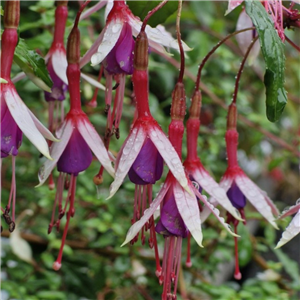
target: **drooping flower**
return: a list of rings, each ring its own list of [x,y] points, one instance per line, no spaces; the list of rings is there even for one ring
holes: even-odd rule
[[[69,84],[70,100],[70,110],[57,134],[60,138],[62,142],[52,144],[50,151],[54,161],[46,161],[39,172],[39,186],[44,183],[56,165],[60,174],[58,179],[57,190],[51,220],[48,231],[50,233],[54,225],[59,229],[60,220],[65,215],[68,205],[67,222],[64,229],[61,246],[57,260],[54,262],[53,267],[56,270],[60,269],[64,244],[67,234],[70,218],[74,216],[75,212],[74,206],[76,186],[76,181],[78,174],[88,168],[92,160],[92,151],[107,171],[114,177],[114,172],[109,155],[101,139],[90,122],[87,116],[81,109],[80,84],[80,69],[79,65],[80,55],[80,33],[78,27],[78,23],[81,12],[87,3],[86,1],[77,15],[75,23],[68,40],[67,53],[68,64],[67,71],[67,76]],[[63,207],[63,191],[66,186],[69,190],[66,199]],[[58,204],[58,218],[54,223],[55,215],[55,209]]]
[[[20,3],[17,1],[10,1],[5,3],[4,18],[4,30],[1,39],[2,44],[1,63],[1,76],[0,91],[1,113],[1,160],[0,167],[2,164],[2,158],[12,156],[12,172],[11,189],[8,203],[5,209],[1,208],[5,221],[9,226],[9,230],[13,232],[15,225],[16,182],[15,179],[15,158],[18,153],[18,149],[21,145],[23,133],[42,154],[51,160],[47,143],[45,138],[54,141],[58,141],[40,122],[27,107],[19,96],[11,79],[11,69],[15,50],[18,40],[18,35],[17,30],[19,22],[20,8]],[[12,219],[9,214],[12,207]]]
[[[234,101],[229,107],[227,121],[227,131],[225,136],[228,162],[228,167],[220,182],[220,186],[225,190],[233,206],[238,209],[243,219],[245,220],[244,208],[246,204],[246,198],[256,209],[274,228],[278,229],[274,215],[278,216],[278,211],[275,205],[265,192],[258,187],[255,183],[250,180],[239,166],[237,158],[238,133],[236,129],[237,111]],[[237,243],[237,238],[235,238],[235,257],[236,263],[234,277],[239,280],[242,276],[239,270],[238,250]],[[237,233],[237,228],[239,221],[233,217],[230,213],[228,213],[227,222],[232,224],[233,222],[235,233]]]
[[[203,165],[200,159],[197,154],[197,142],[200,126],[201,97],[201,93],[200,90],[196,89],[192,97],[192,101],[190,109],[190,115],[186,125],[187,129],[187,157],[184,163],[185,169],[191,180],[195,182],[212,197],[217,201],[213,204],[219,204],[225,208],[232,215],[237,219],[241,220],[238,212],[232,205],[225,192],[219,185],[210,175]]]
[[[276,249],[280,248],[288,242],[298,234],[300,233],[300,199],[298,199],[295,205],[290,207],[289,209],[283,211],[279,218],[280,219],[282,219],[288,216],[292,215],[296,213],[296,214],[291,221],[283,233],[281,238],[277,244],[275,248]]]

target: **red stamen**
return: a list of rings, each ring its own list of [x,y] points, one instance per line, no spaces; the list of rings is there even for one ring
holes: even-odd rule
[[[189,232],[187,239],[187,253],[186,266],[190,268],[192,266],[191,257],[191,235]]]
[[[70,196],[70,201],[69,209],[67,215],[67,219],[63,234],[61,245],[58,256],[57,260],[55,261],[53,265],[53,269],[57,271],[61,268],[61,262],[63,253],[63,249],[65,244],[66,237],[67,235],[70,218],[73,217],[74,213],[74,204],[76,185],[76,177],[73,175],[71,175],[71,177],[70,181],[71,181],[69,193],[68,193]]]
[[[242,278],[242,274],[240,272],[239,266],[238,249],[238,242],[237,237],[234,237],[235,247],[235,268],[234,277],[236,280],[240,280]],[[234,224],[234,231],[236,235],[237,233],[237,229],[238,223],[236,224]]]

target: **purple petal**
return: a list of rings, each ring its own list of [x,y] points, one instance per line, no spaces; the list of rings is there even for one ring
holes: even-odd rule
[[[69,141],[64,151],[59,159],[57,163],[57,167],[58,171],[71,174],[77,176],[79,172],[81,172],[87,169],[91,163],[93,157],[91,151],[89,147],[79,132],[77,128],[75,128]]]
[[[244,194],[241,191],[235,182],[233,182],[231,186],[227,192],[227,195],[231,202],[234,207],[238,209],[243,208],[245,207],[246,203],[246,198]]]
[[[154,145],[148,137],[145,141],[143,146],[141,150],[133,164],[128,173],[129,178],[133,183],[141,185],[152,184],[159,180],[162,174],[163,170],[163,159]]]
[[[161,223],[170,235],[174,235],[183,237],[183,238],[187,237],[188,233],[187,227],[185,225],[179,212],[176,204],[175,199],[173,194],[171,194],[171,196],[165,203],[161,211],[161,220],[160,218]],[[159,226],[156,230],[158,232],[157,230],[163,228]]]
[[[49,74],[53,82],[53,85],[51,89],[51,93],[47,92],[44,92],[45,96],[45,100],[48,102],[49,101],[54,101],[59,100],[57,101],[62,101],[65,99],[67,90],[68,90],[68,86],[58,77],[53,68],[51,57],[48,63],[47,68],[49,72]]]
[[[18,149],[20,146],[22,142],[22,132],[14,120],[7,106],[3,100],[4,105],[1,104],[1,158],[11,155],[16,156],[18,153]]]
[[[103,63],[106,70],[111,74],[133,74],[133,57],[134,45],[135,43],[132,34],[131,27],[126,21],[123,26],[122,31],[118,40],[116,44],[106,57]]]

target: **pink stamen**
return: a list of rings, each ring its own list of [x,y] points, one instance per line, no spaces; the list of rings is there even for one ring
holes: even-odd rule
[[[189,232],[187,239],[187,253],[186,266],[190,268],[192,266],[191,257],[191,235]]]
[[[63,234],[61,245],[58,256],[57,260],[55,261],[53,265],[53,269],[57,271],[58,270],[61,268],[61,264],[63,252],[63,250],[65,243],[68,230],[69,222],[71,217],[73,217],[74,213],[74,204],[76,185],[76,177],[73,175],[71,175],[71,177],[70,181],[71,181],[70,185],[70,189],[68,193],[68,196],[70,196],[70,201],[69,209],[67,215],[67,219]]]
[[[234,277],[236,280],[240,280],[242,277],[242,275],[239,268],[239,264],[238,251],[238,242],[237,237],[234,237],[235,247],[235,268]],[[236,235],[237,233],[237,229],[238,223],[236,224],[234,224],[234,231]]]

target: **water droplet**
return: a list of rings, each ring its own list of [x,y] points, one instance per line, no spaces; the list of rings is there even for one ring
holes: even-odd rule
[[[121,31],[119,30],[123,27],[122,26],[121,24],[114,24],[112,27],[112,31],[113,33],[117,33],[119,31]]]
[[[158,149],[164,149],[164,145],[162,141],[158,140],[158,142],[157,140],[155,144]]]

